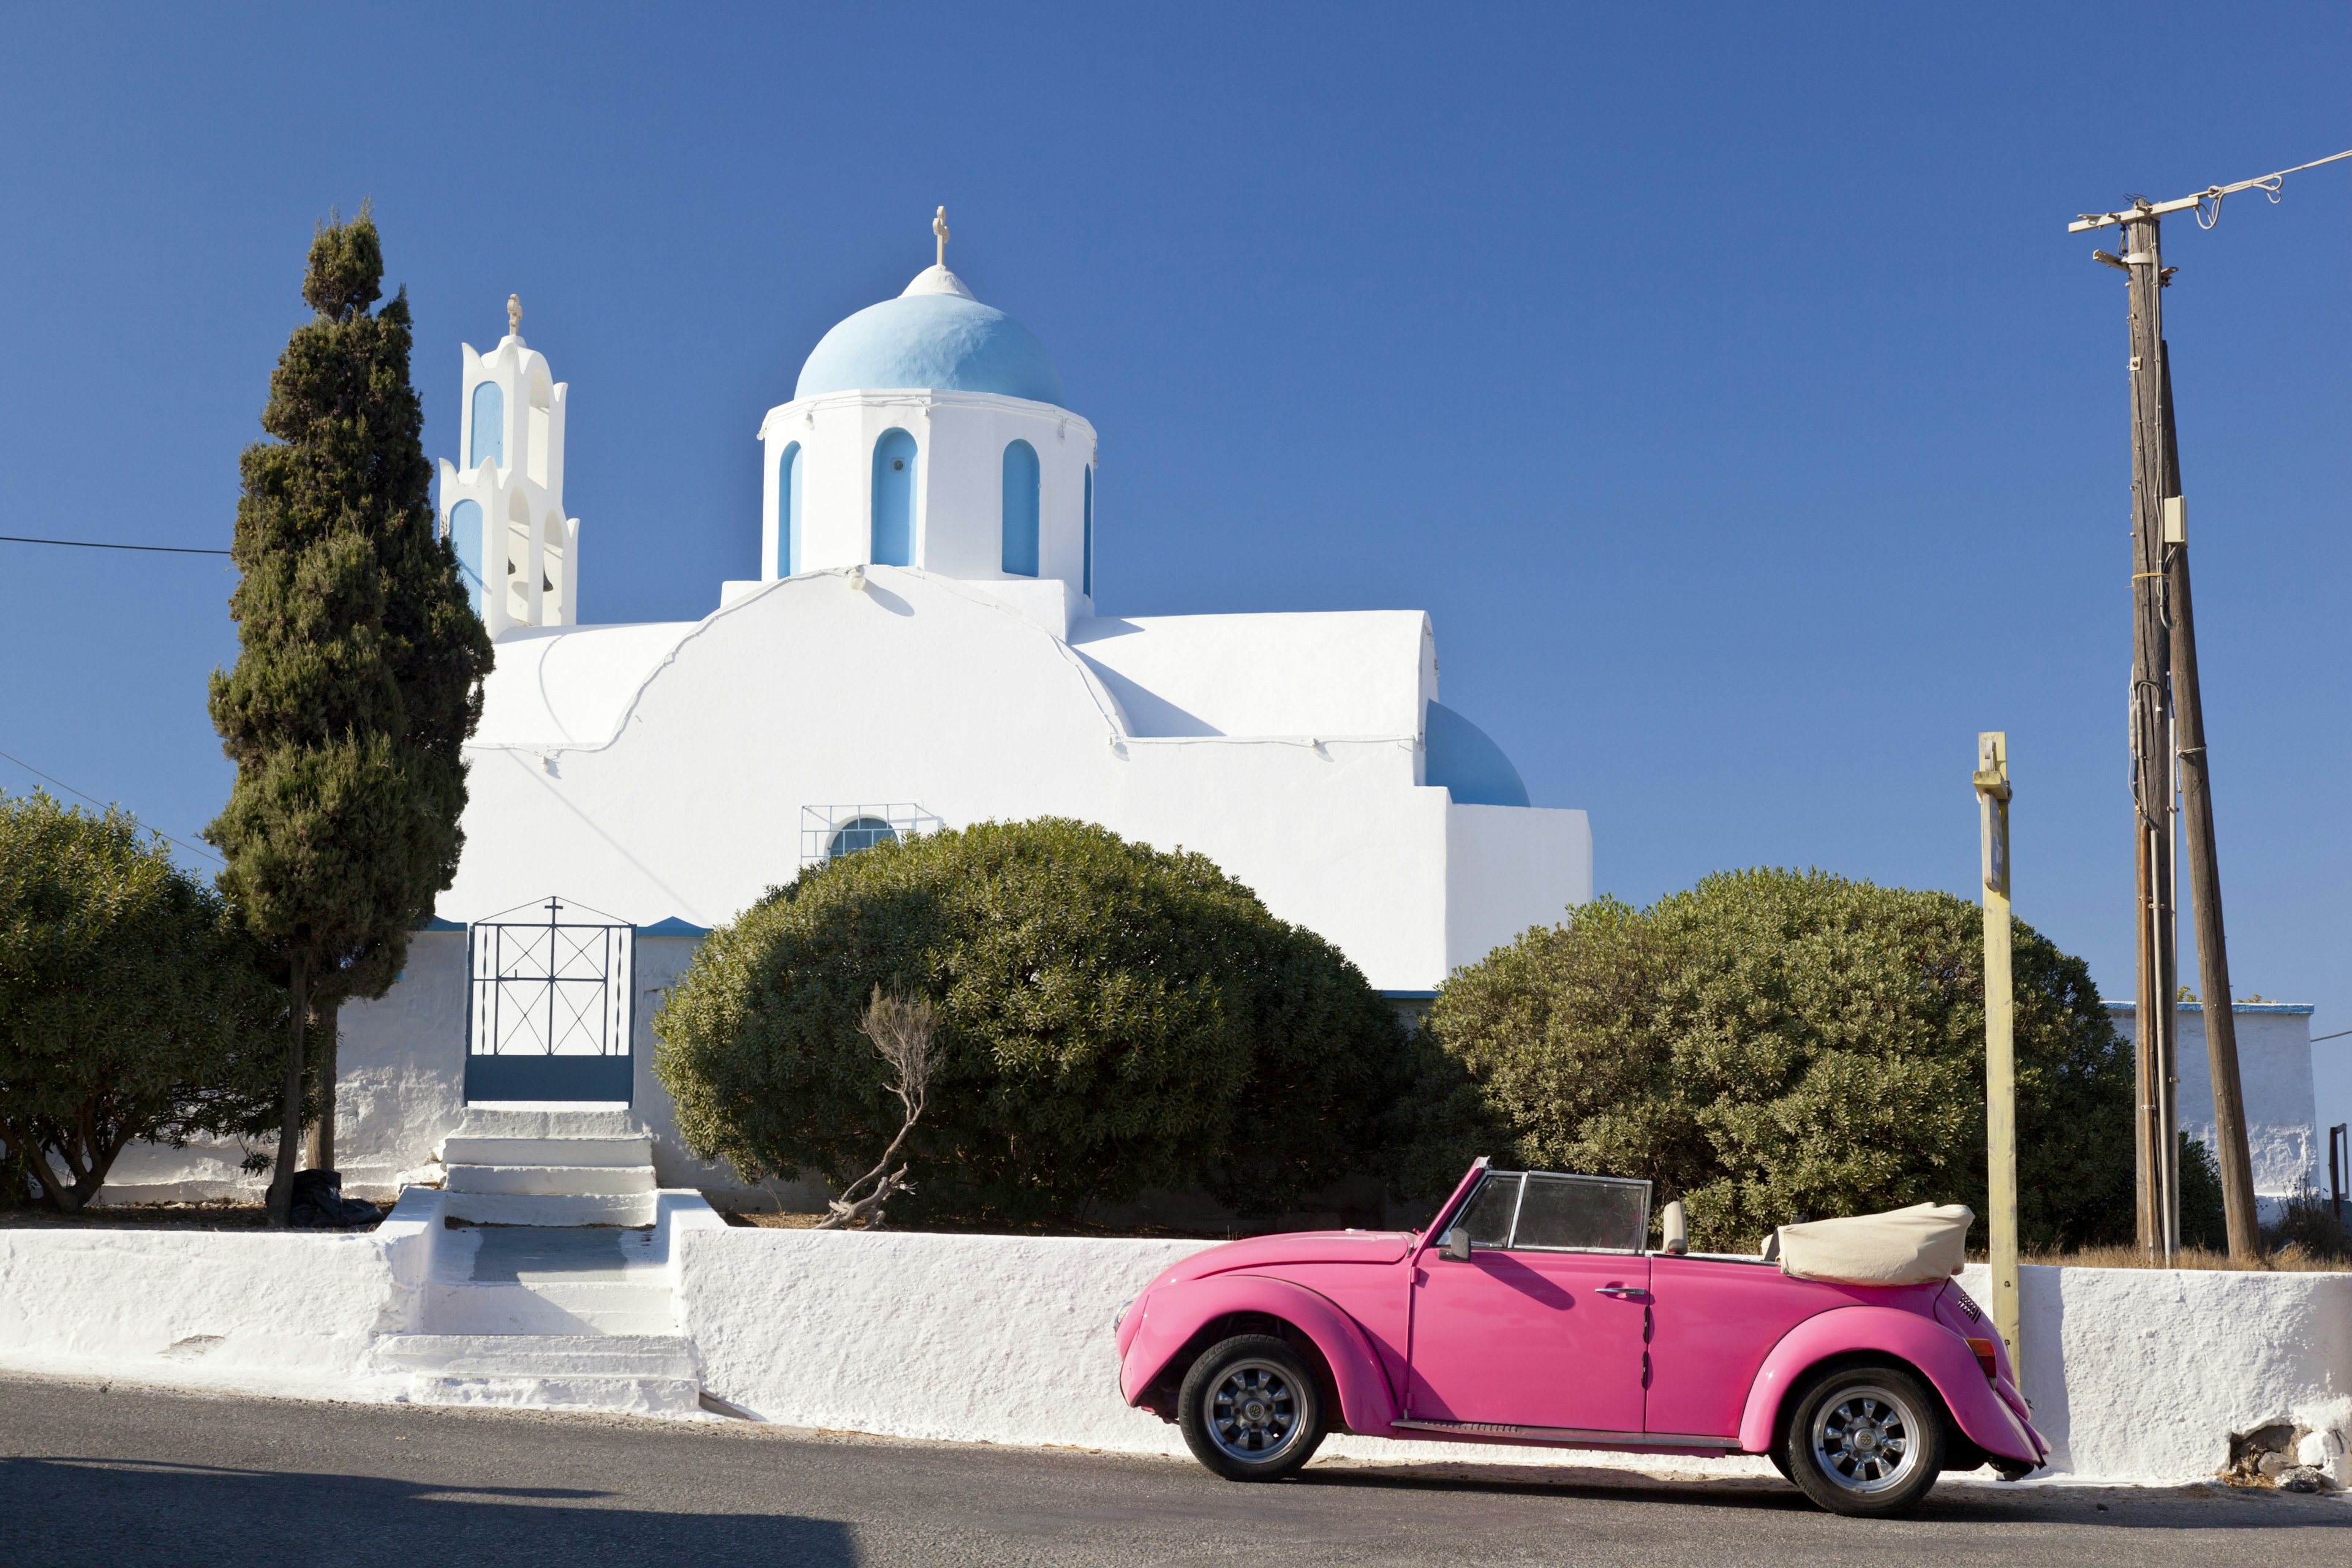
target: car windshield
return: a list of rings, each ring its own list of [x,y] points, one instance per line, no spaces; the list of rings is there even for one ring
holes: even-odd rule
[[[1650,1183],[1643,1181],[1540,1173],[1491,1171],[1454,1223],[1467,1229],[1472,1247],[1488,1249],[1643,1251],[1646,1240]]]

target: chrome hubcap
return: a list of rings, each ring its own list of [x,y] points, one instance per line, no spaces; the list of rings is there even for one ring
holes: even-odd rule
[[[1298,1403],[1286,1373],[1265,1362],[1246,1361],[1235,1364],[1207,1394],[1204,1412],[1209,1433],[1219,1448],[1234,1457],[1260,1462],[1280,1452],[1294,1439],[1297,1430]]]
[[[1812,1422],[1810,1445],[1812,1459],[1819,1472],[1843,1489],[1864,1495],[1885,1491],[1904,1482],[1917,1464],[1918,1418],[1903,1399],[1883,1387],[1867,1385],[1846,1389],[1819,1410]]]

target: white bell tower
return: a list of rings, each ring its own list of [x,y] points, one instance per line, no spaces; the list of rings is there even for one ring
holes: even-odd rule
[[[468,595],[491,637],[515,626],[569,626],[576,624],[578,520],[563,512],[562,479],[567,385],[552,382],[544,356],[528,348],[520,333],[520,300],[511,294],[507,306],[510,330],[488,357],[463,344],[460,447],[464,466],[440,461],[441,528],[455,545]]]

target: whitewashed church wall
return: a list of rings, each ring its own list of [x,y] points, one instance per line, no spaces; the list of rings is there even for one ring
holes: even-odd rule
[[[1445,975],[1448,830],[1444,794],[1415,787],[1418,759],[1411,729],[1391,737],[1144,737],[1125,733],[1118,704],[1071,649],[980,591],[922,574],[876,568],[866,593],[828,574],[776,583],[689,630],[623,706],[616,736],[580,744],[522,743],[474,746],[467,860],[440,912],[468,921],[557,893],[644,925],[675,915],[704,927],[724,922],[802,865],[802,806],[913,802],[948,826],[1058,815],[1096,822],[1157,847],[1199,849],[1258,893],[1274,911],[1333,941],[1383,990],[1432,990]],[[1496,861],[1480,885],[1511,889],[1507,909],[1557,912],[1586,885],[1553,860],[1522,855]],[[1408,694],[1418,685],[1419,643],[1407,637],[1396,678]]]
[[[1000,395],[943,392],[877,391],[838,394],[778,405],[763,420],[762,573],[769,577],[786,575],[781,523],[786,495],[781,478],[782,455],[795,442],[801,447],[802,501],[799,565],[803,574],[870,563],[872,466],[875,444],[890,428],[905,429],[918,443],[915,563],[944,576],[978,581],[1002,578],[1002,468],[1004,448],[1013,439],[1029,441],[1040,462],[1040,577],[1084,582],[1084,472],[1096,455],[1096,433],[1086,420],[1051,405]]]
[[[1087,618],[1072,627],[1072,646],[1119,698],[1131,734],[1148,736],[1296,737],[1305,739],[1413,735],[1421,730],[1424,700],[1436,697],[1433,638],[1427,616],[1421,612],[1363,612]]]
[[[466,1020],[466,938],[463,932],[423,931],[413,935],[406,968],[384,999],[348,1003],[341,1012],[338,1053],[338,1164],[348,1194],[382,1199],[394,1195],[405,1182],[438,1178],[438,1172],[424,1170],[461,1113]],[[97,1201],[102,1204],[254,1199],[266,1188],[268,1177],[240,1168],[250,1150],[275,1154],[276,1138],[272,1132],[246,1142],[205,1140],[176,1149],[159,1143],[133,1144],[119,1156]]]
[[[1588,816],[1584,811],[1455,804],[1448,806],[1445,891],[1447,973],[1475,963],[1532,926],[1557,926],[1571,904],[1588,902],[1592,895],[1591,841]]]
[[[341,1009],[338,1074],[338,1164],[348,1194],[381,1200],[394,1195],[407,1182],[440,1180],[435,1162],[442,1139],[455,1130],[463,1113],[467,1020],[467,938],[463,931],[424,931],[413,938],[408,963],[399,982],[381,1000],[350,1002]]]

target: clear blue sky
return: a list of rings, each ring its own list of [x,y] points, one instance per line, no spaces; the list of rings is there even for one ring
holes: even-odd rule
[[[1967,777],[1979,729],[2006,728],[2014,755],[2018,911],[2129,995],[2131,904],[2126,733],[2127,463],[2123,286],[2063,221],[2139,191],[2161,199],[2352,147],[2352,14],[2340,7],[1695,7],[1209,6],[9,8],[0,18],[0,532],[221,546],[314,222],[371,198],[415,310],[429,451],[455,456],[459,341],[488,345],[519,290],[530,339],[572,385],[568,503],[583,521],[583,615],[597,622],[698,616],[758,564],[758,426],[823,330],[928,263],[931,208],[950,207],[956,269],[1043,336],[1103,444],[1098,605],[1108,614],[1419,606],[1435,616],[1446,697],[1510,751],[1538,803],[1591,811],[1600,889],[1643,902],[1725,867],[1788,864],[1973,895],[1977,819]],[[2317,1004],[2316,1032],[2352,1027],[2346,946],[2347,256],[2352,163],[2291,178],[2283,205],[2238,195],[2215,231],[2168,223],[2168,299],[2234,974],[2241,991]],[[215,812],[230,779],[203,710],[205,672],[235,657],[223,561],[0,546],[0,748],[187,838]],[[2352,1039],[2320,1046],[2323,1122],[2352,1119]]]

